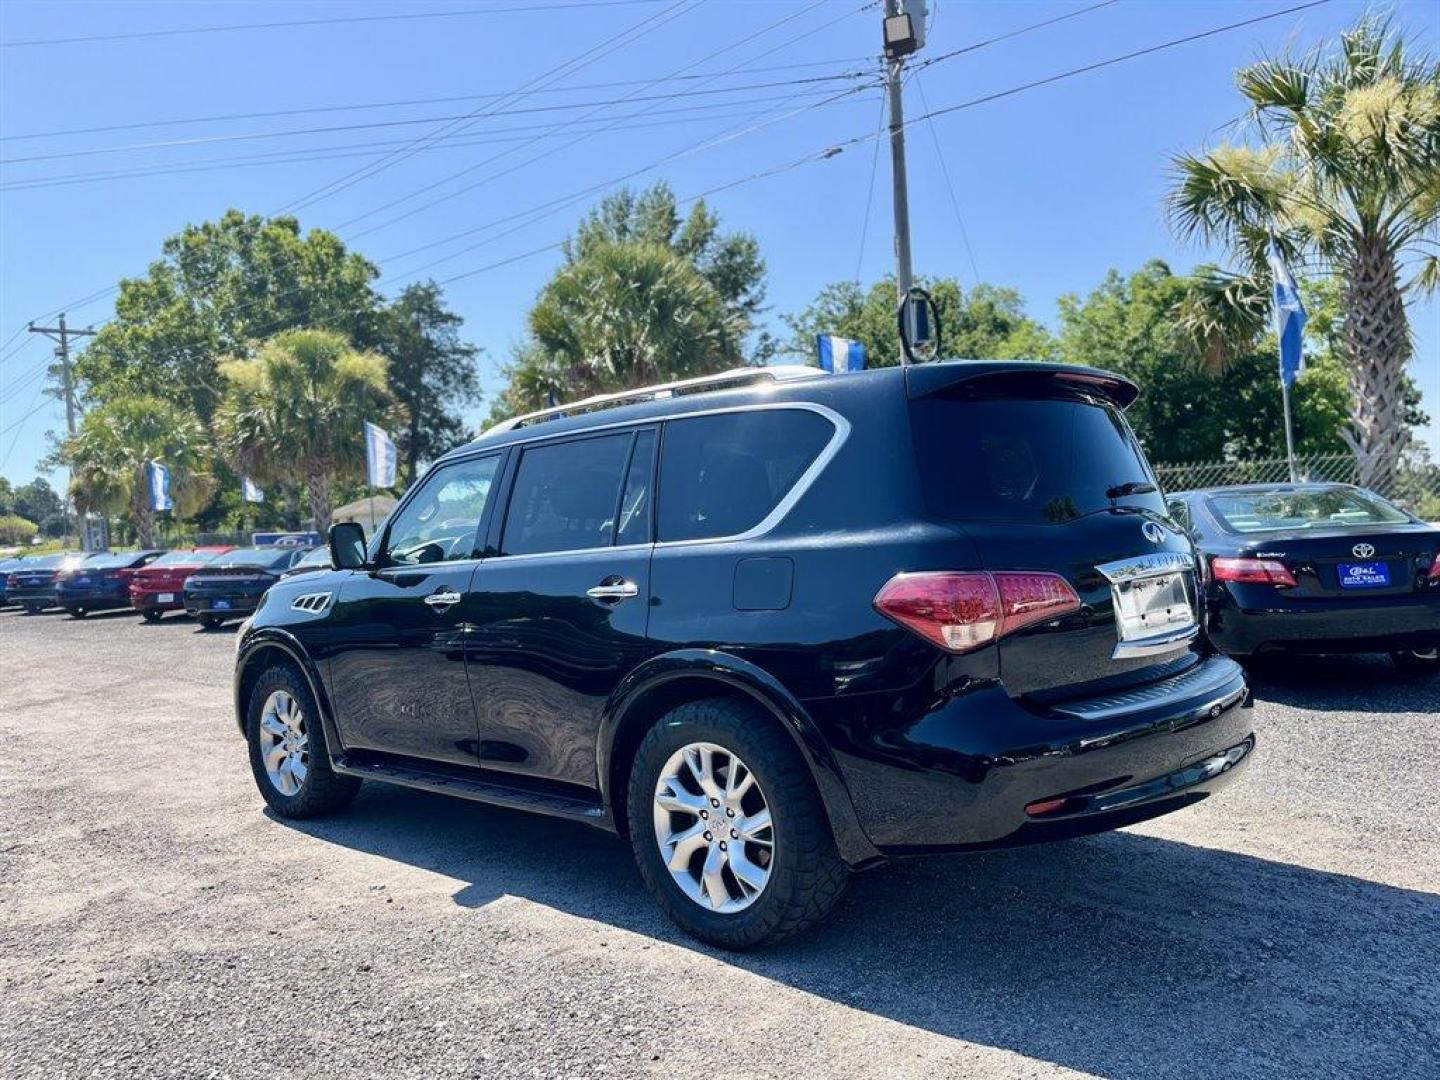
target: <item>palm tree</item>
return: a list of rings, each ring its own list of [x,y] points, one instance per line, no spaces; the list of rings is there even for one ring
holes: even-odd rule
[[[1312,273],[1337,275],[1343,282],[1343,339],[1353,404],[1346,440],[1358,459],[1362,483],[1379,486],[1389,480],[1409,437],[1403,418],[1406,365],[1413,351],[1405,304],[1413,295],[1440,287],[1440,67],[1432,56],[1414,51],[1385,20],[1365,16],[1334,47],[1296,58],[1265,59],[1239,71],[1238,87],[1250,106],[1257,145],[1223,147],[1175,158],[1175,182],[1168,201],[1172,224],[1183,237],[1223,244],[1232,253],[1238,272],[1208,272],[1180,311],[1180,318],[1212,364],[1224,364],[1228,342],[1256,338],[1263,329],[1271,280],[1266,255],[1272,237],[1285,260]]]
[[[199,510],[214,486],[209,471],[209,449],[204,429],[191,413],[163,400],[145,396],[117,397],[93,409],[84,417],[76,433],[61,446],[58,458],[71,469],[71,495],[81,513],[127,514],[143,547],[154,544],[155,519],[147,468],[153,461],[166,465],[170,474],[170,490],[178,517]]]
[[[364,460],[363,421],[381,419],[389,405],[384,357],[353,349],[341,334],[318,330],[292,330],[278,335],[266,342],[252,359],[230,359],[219,365],[227,387],[216,421],[222,443],[244,473],[264,482],[296,484],[305,488],[315,530],[326,530],[330,525],[333,483],[361,476]]]

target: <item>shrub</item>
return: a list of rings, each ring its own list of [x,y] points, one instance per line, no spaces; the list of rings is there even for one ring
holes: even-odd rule
[[[0,543],[7,544],[28,544],[37,534],[40,528],[37,524],[27,519],[14,514],[0,515]]]

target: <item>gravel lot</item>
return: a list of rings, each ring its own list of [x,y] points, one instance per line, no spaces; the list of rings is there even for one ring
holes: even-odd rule
[[[148,626],[126,614],[75,620],[1,613],[0,631],[0,1076],[692,1077],[1189,1077],[1440,1076],[1440,835],[1435,807],[1440,681],[1402,681],[1377,657],[1271,664],[1257,671],[1259,754],[1222,798],[1122,833],[1009,853],[912,861],[860,876],[827,926],[761,955],[728,956],[685,940],[654,909],[621,842],[578,826],[370,784],[347,816],[296,826],[265,814],[228,707],[233,633],[205,633],[183,618]]]

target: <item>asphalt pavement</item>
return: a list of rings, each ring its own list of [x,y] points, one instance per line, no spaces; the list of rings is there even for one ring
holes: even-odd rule
[[[173,616],[152,627],[125,613],[78,620],[4,612],[0,617],[0,1069],[4,1077],[700,1077],[1216,1077],[1440,1077],[1440,832],[1436,808],[1440,680],[1405,680],[1375,657],[1274,662],[1255,668],[1257,751],[1245,773],[1220,796],[1166,818],[1109,835],[1003,853],[911,860],[858,876],[826,925],[763,953],[728,955],[685,939],[653,907],[621,841],[577,825],[371,784],[343,817],[286,823],[264,812],[229,708],[233,631],[208,632]]]

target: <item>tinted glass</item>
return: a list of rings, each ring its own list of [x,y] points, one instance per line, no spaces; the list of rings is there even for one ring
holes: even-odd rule
[[[319,547],[309,550],[294,563],[294,567],[330,566],[330,552],[328,546],[324,547]]]
[[[651,521],[654,496],[654,476],[656,431],[646,430],[638,433],[624,492],[621,499],[616,544],[648,543],[651,537]]]
[[[107,569],[128,567],[140,557],[135,553],[115,553],[100,555],[85,561],[83,565],[85,569]]]
[[[732,536],[755,527],[776,507],[820,453],[835,432],[828,419],[805,409],[769,409],[676,420],[666,424],[662,450],[658,511],[658,540],[670,541]]]
[[[505,554],[528,554],[605,547],[612,542],[620,488],[635,437],[631,431],[617,434],[530,448],[523,452],[507,514],[502,549]]]
[[[295,549],[272,547],[239,548],[219,556],[208,566],[212,568],[221,568],[243,566],[253,566],[272,568],[288,566]]]
[[[928,398],[912,402],[912,427],[919,468],[931,512],[944,519],[1028,523],[1059,523],[1116,505],[1143,506],[1163,515],[1165,503],[1157,490],[1109,497],[1106,492],[1126,484],[1154,485],[1154,477],[1123,415],[1109,406],[1069,400],[955,400]]]
[[[1229,492],[1208,497],[1207,501],[1211,510],[1228,531],[1235,533],[1313,529],[1362,528],[1378,524],[1395,524],[1408,522],[1410,517],[1371,493],[1340,487],[1299,491]]]
[[[1167,501],[1167,509],[1172,519],[1184,529],[1188,531],[1192,528],[1191,514],[1187,504],[1180,499]]]
[[[489,499],[500,457],[492,456],[453,463],[436,468],[423,479],[421,489],[390,521],[387,545],[389,562],[404,565],[426,564],[474,557],[479,523]]]
[[[161,556],[149,565],[161,567],[168,566],[197,566],[204,565],[212,561],[216,556],[212,553],[199,553],[192,551],[171,551]]]

